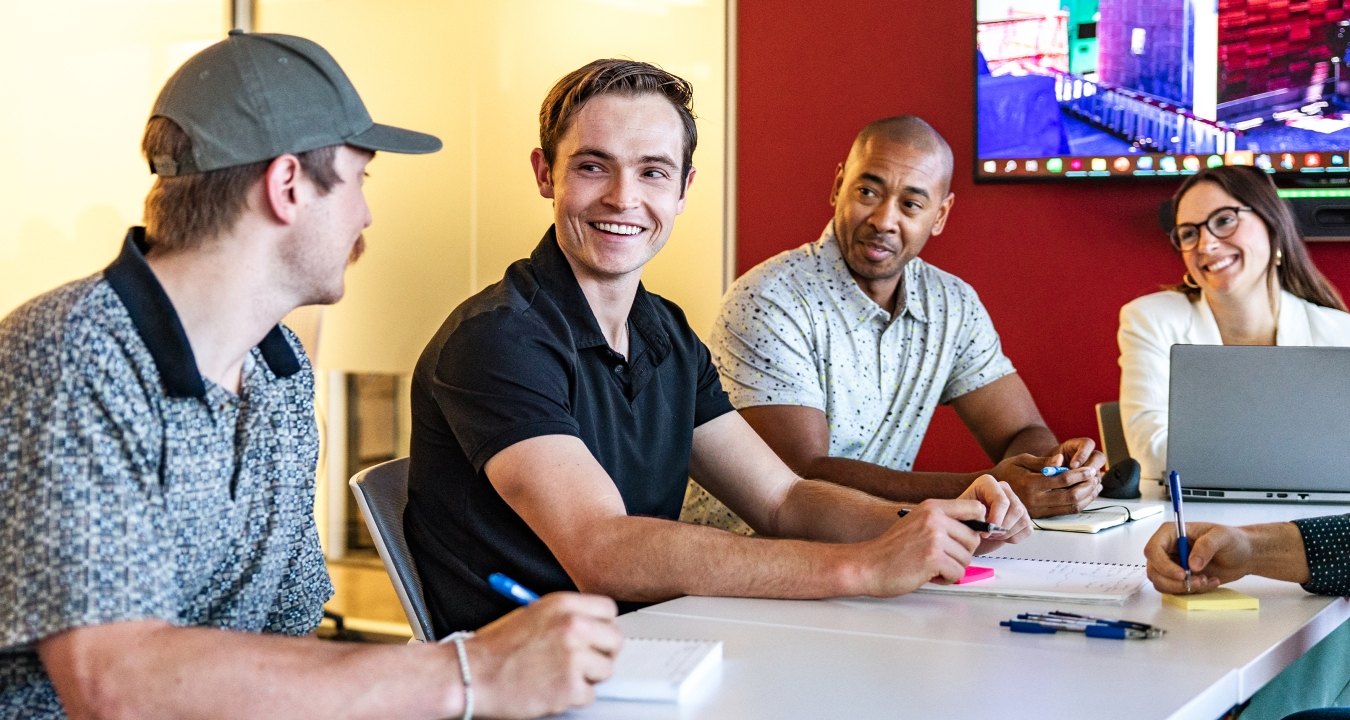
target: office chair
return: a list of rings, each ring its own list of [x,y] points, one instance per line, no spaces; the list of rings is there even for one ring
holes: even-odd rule
[[[1113,466],[1129,458],[1128,447],[1125,440],[1119,405],[1116,401],[1098,403],[1095,405],[1101,448],[1107,459],[1108,466]]]
[[[1095,405],[1102,452],[1106,455],[1108,471],[1102,478],[1103,486],[1101,496],[1116,499],[1128,499],[1140,497],[1139,484],[1139,464],[1129,456],[1118,401],[1101,402]]]
[[[388,461],[358,472],[349,482],[365,522],[372,536],[378,553],[389,575],[416,640],[423,642],[433,642],[435,638],[419,575],[408,548],[404,532],[403,514],[407,501],[408,457]]]

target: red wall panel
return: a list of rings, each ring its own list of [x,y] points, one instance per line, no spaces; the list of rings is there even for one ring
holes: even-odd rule
[[[922,257],[972,283],[988,306],[1007,352],[1029,386],[1050,427],[1062,437],[1097,434],[1092,404],[1118,395],[1115,335],[1118,309],[1124,302],[1179,278],[1183,269],[1156,224],[1157,207],[1174,190],[1175,182],[1142,182],[976,185],[972,182],[973,121],[973,2],[958,0],[882,2],[875,0],[836,0],[828,3],[775,0],[737,0],[737,273],[774,254],[814,239],[831,216],[828,195],[833,174],[859,127],[876,118],[908,112],[924,117],[950,141],[957,159],[953,188],[957,198],[945,233],[931,240]],[[975,469],[988,463],[951,410],[943,408],[936,419],[918,459],[920,469]],[[1312,248],[1314,259],[1343,291],[1350,287],[1350,243],[1323,243]]]

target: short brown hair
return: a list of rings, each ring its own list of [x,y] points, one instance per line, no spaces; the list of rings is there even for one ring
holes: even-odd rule
[[[1175,227],[1177,206],[1182,198],[1192,187],[1205,182],[1213,183],[1253,211],[1265,223],[1271,243],[1270,265],[1282,288],[1313,304],[1345,311],[1346,306],[1338,291],[1313,264],[1289,207],[1278,194],[1275,184],[1267,173],[1252,166],[1220,166],[1205,169],[1187,179],[1172,197],[1171,224]],[[1193,299],[1199,296],[1199,289],[1179,284],[1171,288],[1185,293]]]
[[[157,176],[145,200],[144,213],[147,240],[156,250],[171,251],[195,248],[226,231],[237,221],[244,207],[247,191],[266,169],[270,160],[209,171],[171,177]],[[142,144],[143,153],[147,158],[168,156],[175,159],[186,157],[191,149],[191,141],[177,124],[163,117],[154,117],[147,125]],[[296,154],[303,170],[322,194],[326,194],[341,180],[335,167],[337,145]]]
[[[551,168],[555,160],[557,145],[582,107],[593,97],[608,94],[630,95],[658,94],[666,98],[679,114],[684,133],[681,183],[687,181],[692,165],[692,158],[697,142],[697,130],[692,105],[692,85],[685,80],[649,63],[619,59],[601,59],[593,61],[561,78],[548,93],[540,109],[540,147]]]

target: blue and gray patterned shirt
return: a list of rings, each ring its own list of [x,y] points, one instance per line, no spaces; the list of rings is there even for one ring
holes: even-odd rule
[[[150,618],[176,625],[298,635],[315,629],[332,590],[320,550],[313,513],[317,437],[313,409],[313,374],[295,335],[278,326],[250,354],[238,396],[202,378],[176,312],[143,257],[143,229],[132,229],[117,260],[100,274],[63,286],[31,301],[0,322],[0,718],[65,717],[35,650],[38,640],[72,628]]]

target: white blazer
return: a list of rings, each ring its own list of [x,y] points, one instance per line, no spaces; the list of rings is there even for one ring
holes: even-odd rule
[[[1194,303],[1182,292],[1167,290],[1136,298],[1121,308],[1118,334],[1121,374],[1119,399],[1122,422],[1130,455],[1141,464],[1141,478],[1161,478],[1166,457],[1168,422],[1170,351],[1173,344],[1223,345],[1217,324],[1209,305],[1202,296]],[[1276,342],[1279,346],[1350,346],[1350,314],[1310,303],[1286,291],[1282,290]]]

